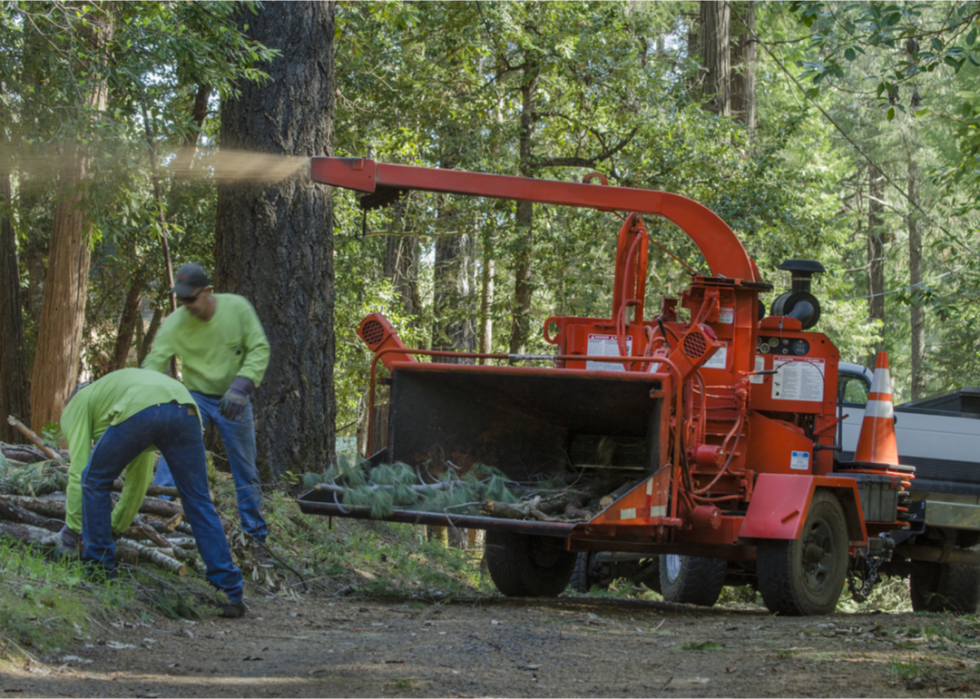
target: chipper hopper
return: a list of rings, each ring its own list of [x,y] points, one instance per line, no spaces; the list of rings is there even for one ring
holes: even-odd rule
[[[571,183],[384,164],[365,159],[313,158],[311,175],[315,181],[362,192],[362,207],[383,206],[410,190],[463,194],[596,209],[620,214],[612,308],[609,318],[549,317],[543,335],[556,351],[546,355],[464,354],[407,348],[383,315],[365,317],[358,334],[374,353],[369,394],[374,401],[377,381],[388,387],[387,420],[373,419],[382,412],[372,404],[371,442],[380,445],[370,463],[404,463],[433,478],[449,469],[462,474],[480,464],[493,466],[514,483],[563,482],[595,496],[600,506],[571,518],[497,516],[492,506],[475,515],[453,510],[395,509],[386,520],[487,530],[487,561],[494,583],[506,595],[556,595],[567,587],[578,552],[590,551],[639,560],[655,560],[659,554],[679,554],[700,565],[695,585],[714,586],[712,604],[726,579],[740,576],[758,587],[768,608],[784,614],[819,614],[833,611],[848,575],[866,576],[867,562],[885,560],[910,534],[904,490],[912,474],[880,464],[836,465],[838,350],[825,335],[809,330],[819,319],[819,302],[810,293],[810,276],[823,268],[816,262],[790,261],[794,287],[772,306],[777,313],[766,318],[759,296],[770,289],[733,231],[714,213],[695,201],[673,194],[590,183]],[[695,275],[679,299],[664,297],[655,315],[645,309],[649,235],[643,219],[660,215],[680,227],[699,248],[711,274]],[[304,513],[369,518],[369,509],[342,503],[334,488],[306,492],[298,501]]]

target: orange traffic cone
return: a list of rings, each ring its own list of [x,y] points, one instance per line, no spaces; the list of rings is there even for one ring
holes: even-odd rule
[[[892,397],[892,387],[889,370],[888,357],[886,352],[879,352],[870,392],[854,457],[854,461],[860,464],[877,464],[883,466],[898,467],[898,458]]]

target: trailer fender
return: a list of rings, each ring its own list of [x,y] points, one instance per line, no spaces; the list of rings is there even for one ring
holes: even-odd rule
[[[817,488],[829,490],[836,496],[844,511],[851,546],[862,547],[867,545],[867,534],[861,511],[861,505],[856,483],[853,479],[828,476],[817,476],[763,473],[759,475],[754,487],[751,500],[739,532],[740,539],[763,539],[794,540],[800,537],[812,498]]]

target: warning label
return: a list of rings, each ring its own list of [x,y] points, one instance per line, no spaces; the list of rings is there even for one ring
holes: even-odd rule
[[[765,357],[760,355],[756,355],[755,360],[755,367],[753,371],[760,372],[765,370]],[[750,378],[750,382],[756,384],[762,384],[765,379],[765,375],[752,375]]]
[[[722,307],[719,311],[719,316],[718,323],[727,324],[731,324],[734,322],[734,318],[735,308],[726,308]]]
[[[809,401],[818,402],[823,400],[824,392],[825,363],[824,359],[773,357],[773,368],[776,372],[773,376],[772,398],[776,400],[799,401]]]
[[[610,357],[621,356],[616,334],[588,334],[587,356],[601,356]],[[625,363],[587,361],[586,370],[614,371],[625,371]],[[626,342],[629,355],[632,355],[633,338],[627,335]]]
[[[810,452],[792,451],[791,454],[791,459],[790,468],[793,470],[809,470],[810,466]]]
[[[716,351],[703,366],[704,368],[719,369],[727,369],[727,344],[723,344],[723,346],[716,350]]]

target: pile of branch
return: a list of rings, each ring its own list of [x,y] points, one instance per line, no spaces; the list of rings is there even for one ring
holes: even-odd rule
[[[334,493],[343,505],[370,507],[372,517],[385,518],[397,509],[492,516],[496,518],[523,519],[556,522],[578,522],[590,520],[594,515],[582,503],[590,503],[609,489],[609,483],[576,484],[548,483],[528,484],[509,480],[495,468],[477,464],[464,473],[449,462],[444,472],[436,476],[415,470],[404,464],[382,464],[375,467],[366,461],[354,466],[340,464],[322,474],[304,474],[304,484],[309,487]]]
[[[0,444],[0,536],[12,539],[28,546],[54,548],[57,535],[65,524],[66,504],[64,490],[69,462],[67,452],[54,449],[12,416],[7,420],[32,441],[35,446]],[[203,572],[203,563],[197,555],[193,534],[188,524],[183,523],[183,511],[180,505],[156,496],[177,496],[177,489],[151,485],[132,526],[117,539],[116,547],[118,560],[133,565],[152,564],[182,576],[186,574],[187,564]],[[117,492],[122,490],[123,482],[117,479],[113,487]]]

